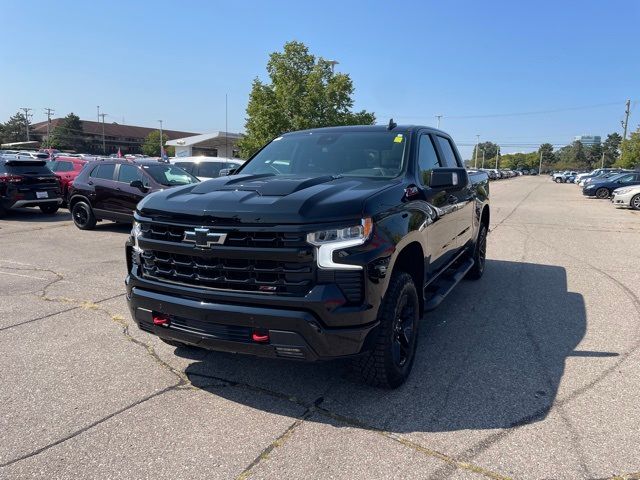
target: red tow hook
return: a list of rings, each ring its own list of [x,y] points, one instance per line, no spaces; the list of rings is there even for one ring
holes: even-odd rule
[[[170,319],[168,315],[161,314],[153,312],[153,324],[156,325],[168,327],[170,323]]]
[[[259,329],[255,329],[252,334],[252,340],[257,343],[268,343],[270,339],[268,331],[266,330]]]

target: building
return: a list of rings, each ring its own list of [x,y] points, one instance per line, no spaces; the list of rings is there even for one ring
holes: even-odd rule
[[[119,148],[122,154],[137,154],[142,153],[142,146],[147,136],[159,128],[151,128],[113,123],[103,123],[95,121],[82,120],[82,132],[78,132],[83,138],[87,146],[86,149],[88,153],[103,153],[107,154],[116,153]],[[47,121],[30,125],[30,135],[41,142],[47,138]],[[167,136],[169,140],[197,135],[197,133],[163,129],[163,134]],[[56,118],[51,120],[49,127],[50,132],[64,120],[60,118]],[[103,131],[104,133],[104,143],[107,151],[103,151]]]
[[[198,135],[175,139],[167,142],[167,146],[173,146],[175,149],[175,157],[204,156],[234,158],[239,158],[239,151],[237,147],[237,143],[243,136],[242,134],[229,132],[218,131],[211,133]]]
[[[601,136],[585,135],[579,135],[581,136],[576,136],[574,137],[574,141],[580,141],[583,145],[588,147],[593,145],[597,145],[601,143]]]

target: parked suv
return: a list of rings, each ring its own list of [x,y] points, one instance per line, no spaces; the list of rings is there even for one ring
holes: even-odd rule
[[[170,187],[198,183],[198,179],[176,166],[152,160],[137,160],[139,161],[109,159],[101,161],[90,162],[75,179],[70,190],[69,205],[73,220],[77,227],[84,230],[93,229],[98,221],[105,220],[131,223],[137,203],[149,193],[166,189]]]
[[[22,207],[39,207],[43,213],[52,214],[57,211],[62,201],[59,182],[57,178],[46,165],[45,160],[35,159],[14,159],[0,158],[0,217],[4,216],[8,209]]]
[[[272,140],[232,175],[149,195],[138,204],[131,236],[126,249],[129,275],[126,280],[130,311],[138,326],[173,345],[188,344],[216,350],[301,360],[355,357],[354,365],[367,383],[392,388],[404,383],[412,367],[422,312],[436,308],[463,277],[480,279],[485,267],[486,237],[489,225],[489,180],[485,172],[467,172],[451,137],[440,130],[414,126],[400,127],[391,122],[388,126],[359,126],[318,129],[289,133]]]
[[[50,169],[59,179],[63,201],[63,206],[67,206],[71,184],[79,174],[82,169],[88,162],[88,161],[81,158],[61,156],[57,156],[54,160],[47,162]]]

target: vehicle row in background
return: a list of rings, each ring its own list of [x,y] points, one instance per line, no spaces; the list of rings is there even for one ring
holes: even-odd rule
[[[520,170],[498,169],[484,169],[482,168],[477,170],[484,172],[488,175],[490,180],[495,180],[502,179],[511,178],[524,175],[537,175],[537,170],[525,170]]]

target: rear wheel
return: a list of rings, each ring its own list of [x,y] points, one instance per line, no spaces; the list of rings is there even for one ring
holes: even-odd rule
[[[90,230],[94,228],[96,224],[96,219],[91,208],[87,203],[83,201],[79,201],[73,205],[72,210],[72,217],[75,224],[79,229],[84,230]]]
[[[555,181],[557,183],[561,183],[563,182],[562,178],[556,178]]]
[[[57,212],[59,208],[59,205],[55,204],[56,205],[42,205],[39,207],[43,214],[53,214]]]
[[[474,264],[465,277],[473,280],[479,280],[483,275],[485,267],[486,259],[487,233],[487,226],[482,222],[478,235],[478,238],[475,245],[473,256]]]
[[[364,381],[373,386],[388,388],[397,388],[406,380],[411,370],[415,355],[419,321],[420,319],[418,295],[411,276],[403,271],[393,274],[379,311],[378,316],[380,323],[374,348],[354,361],[354,368]]]
[[[0,203],[0,218],[4,217],[7,213],[7,211],[4,206],[3,207]]]
[[[608,189],[603,187],[596,190],[595,195],[597,198],[601,199],[605,199],[609,197],[610,196],[609,191]]]
[[[630,205],[631,207],[636,210],[640,210],[640,194],[638,194],[631,198]],[[1,212],[0,214],[1,216]]]

